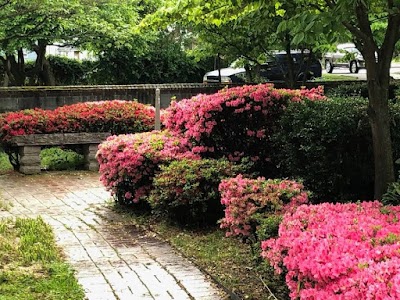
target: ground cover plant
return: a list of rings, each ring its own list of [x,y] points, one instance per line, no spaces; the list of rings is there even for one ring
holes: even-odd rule
[[[286,276],[286,282],[290,290],[291,299],[348,299],[400,299],[400,233],[399,218],[400,206],[383,206],[379,201],[347,204],[327,204],[301,206],[292,214],[286,214],[280,226],[278,238],[262,242],[263,255],[274,267],[278,273],[285,272]]]
[[[63,262],[62,255],[56,246],[53,234],[49,225],[45,224],[41,218],[35,219],[0,220],[0,298],[5,300],[22,299],[52,299],[57,300],[66,299],[84,299],[83,289],[79,286],[70,267]]]
[[[81,132],[110,132],[114,134],[141,132],[151,130],[154,125],[154,107],[146,105],[133,101],[128,101],[114,100],[112,101],[86,102],[59,107],[54,110],[43,110],[38,108],[0,114],[0,142],[5,142],[13,136],[46,133]]]

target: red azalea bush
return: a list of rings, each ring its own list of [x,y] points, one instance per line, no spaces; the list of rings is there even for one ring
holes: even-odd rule
[[[134,203],[138,203],[143,196],[147,196],[152,187],[152,182],[155,175],[160,169],[160,165],[175,160],[186,158],[196,159],[198,156],[189,151],[189,146],[186,140],[180,137],[165,131],[154,131],[141,133],[113,136],[110,137],[99,146],[97,157],[100,167],[100,179],[106,187],[116,198],[118,202],[126,204]]]
[[[87,102],[60,107],[54,110],[30,109],[21,111],[4,113],[0,115],[0,141],[6,141],[13,136],[46,133],[77,132],[110,132],[114,134],[121,133],[130,133],[147,131],[151,130],[154,125],[155,111],[153,107],[133,101],[126,101],[115,100],[111,101]]]
[[[336,204],[304,205],[300,207],[293,213],[286,214],[279,228],[279,237],[262,242],[263,255],[278,272],[286,271],[286,281],[291,293],[291,299],[347,299],[351,300],[366,299],[400,299],[400,225],[399,220],[400,206],[385,207],[379,201],[348,204]]]
[[[166,112],[164,124],[168,129],[178,134],[182,134],[194,144],[193,151],[200,154],[204,157],[219,158],[225,156],[232,161],[237,161],[244,157],[249,157],[254,161],[264,162],[269,160],[270,151],[268,145],[269,136],[273,132],[276,120],[289,101],[302,101],[303,99],[320,100],[324,99],[322,87],[309,90],[304,89],[300,90],[276,89],[270,84],[235,87],[221,90],[217,93],[210,95],[201,94],[195,97],[177,102],[173,102]]]
[[[272,224],[279,225],[279,220],[275,217],[300,205],[308,202],[308,194],[304,189],[303,185],[294,181],[286,180],[271,179],[267,180],[261,177],[254,179],[244,178],[241,174],[233,178],[223,180],[219,186],[219,190],[221,194],[221,202],[225,207],[225,216],[221,221],[220,227],[227,230],[226,236],[239,236],[245,238],[250,238],[255,236],[256,239],[261,236],[268,235],[268,232],[260,232],[263,230],[274,230],[274,228],[267,228]]]

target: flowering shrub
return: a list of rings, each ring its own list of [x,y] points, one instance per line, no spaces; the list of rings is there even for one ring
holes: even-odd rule
[[[188,224],[215,224],[217,220],[223,216],[223,208],[220,202],[220,195],[218,190],[218,186],[222,179],[234,176],[239,173],[244,171],[243,167],[235,165],[225,160],[214,160],[210,159],[196,160],[186,160],[175,161],[166,166],[161,166],[161,172],[156,175],[153,182],[154,188],[151,193],[149,200],[152,207],[157,214],[166,215],[176,222]]]
[[[114,100],[112,101],[86,102],[60,107],[54,110],[31,109],[14,112],[4,113],[0,115],[0,141],[7,141],[11,136],[45,133],[76,132],[110,132],[114,134],[121,133],[131,133],[149,131],[154,125],[154,107],[149,106],[132,101],[126,101]]]
[[[120,203],[128,204],[133,203],[138,203],[140,199],[148,194],[152,187],[152,182],[155,175],[159,170],[160,165],[177,159],[190,158],[195,159],[199,157],[190,152],[187,141],[177,136],[165,131],[154,131],[142,133],[113,136],[110,137],[99,146],[97,157],[100,167],[99,171],[101,176],[100,178],[103,183],[112,193]]]
[[[293,211],[295,207],[308,202],[308,195],[302,184],[288,180],[265,180],[265,178],[260,177],[256,179],[252,179],[244,178],[241,174],[233,178],[223,180],[219,186],[219,190],[221,194],[221,202],[225,207],[225,216],[221,221],[221,228],[227,229],[226,236],[240,236],[244,238],[248,238],[262,236],[269,233],[257,232],[258,228],[263,228],[264,230],[268,228],[267,223],[275,223],[276,227],[279,223],[270,218],[288,211]],[[273,228],[268,230],[274,230]]]
[[[293,213],[286,214],[279,228],[279,238],[262,241],[263,257],[267,259],[277,272],[287,271],[286,281],[290,291],[291,299],[353,299],[400,299],[400,225],[398,217],[400,212],[400,206],[386,207],[376,201],[353,204],[335,204],[305,205],[301,206]]]
[[[238,161],[243,157],[249,157],[255,161],[259,161],[260,166],[269,160],[270,150],[268,144],[269,136],[273,132],[276,120],[289,101],[302,101],[303,99],[320,100],[324,99],[322,87],[309,90],[304,89],[300,90],[274,89],[272,84],[263,84],[261,85],[235,87],[222,90],[215,94],[209,95],[201,94],[195,97],[177,102],[173,102],[166,112],[164,124],[169,130],[183,135],[194,143],[193,151],[200,154],[204,157],[219,158],[225,156],[232,161]]]

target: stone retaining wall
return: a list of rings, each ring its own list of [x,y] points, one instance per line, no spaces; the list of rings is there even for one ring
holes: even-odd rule
[[[20,87],[0,88],[0,113],[10,111],[17,111],[23,109],[37,108],[48,109],[54,109],[61,106],[82,102],[91,101],[112,100],[116,99],[123,100],[131,100],[136,99],[141,103],[155,105],[155,92],[156,88],[160,88],[161,92],[161,107],[164,108],[169,106],[172,96],[179,100],[191,97],[200,93],[212,94],[224,87],[220,85],[188,84],[162,84],[158,85],[152,84],[144,84],[142,85],[85,86],[47,87]]]

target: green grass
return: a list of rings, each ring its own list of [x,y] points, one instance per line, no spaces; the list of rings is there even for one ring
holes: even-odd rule
[[[345,81],[350,80],[352,81],[357,80],[357,77],[350,76],[346,75],[338,74],[323,74],[322,77],[316,79],[315,81]]]
[[[0,300],[14,300],[18,299],[27,300],[43,300],[84,299],[83,289],[79,286],[70,267],[63,262],[62,256],[54,241],[54,236],[49,225],[45,224],[41,218],[35,219],[0,220]]]
[[[230,290],[243,299],[263,300],[271,299],[275,299],[268,290],[269,288],[277,299],[283,300],[288,299],[288,292],[283,278],[275,276],[271,267],[268,266],[259,256],[254,254],[249,245],[243,243],[239,240],[231,237],[227,239],[224,232],[216,226],[212,228],[197,230],[183,228],[155,218],[151,215],[145,214],[132,213],[133,221],[138,224],[149,228],[154,231],[178,250],[215,278]],[[125,215],[120,207],[116,205],[116,209],[122,214]]]

